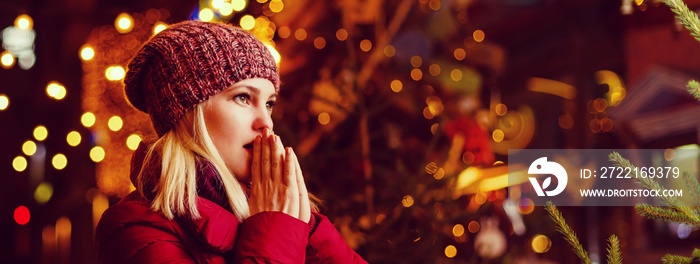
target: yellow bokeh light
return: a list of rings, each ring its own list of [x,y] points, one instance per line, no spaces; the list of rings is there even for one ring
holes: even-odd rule
[[[7,69],[11,68],[14,64],[15,63],[15,59],[13,55],[7,51],[3,51],[0,56],[0,63],[1,63],[3,68]]]
[[[105,157],[105,152],[103,148],[99,146],[94,146],[90,151],[89,155],[92,161],[93,160],[95,162],[101,162]]]
[[[433,109],[428,106],[424,108],[423,113],[423,114],[426,119],[431,119],[435,117],[435,114],[434,109]]]
[[[53,81],[49,82],[49,83],[46,88],[46,92],[49,97],[59,100],[65,98],[66,92],[66,88],[61,84],[57,82]]]
[[[80,144],[82,138],[81,137],[80,133],[76,131],[72,131],[68,133],[66,138],[67,142],[70,146],[76,146]]]
[[[214,9],[218,9],[222,8],[223,4],[224,4],[224,0],[211,0],[211,5]]]
[[[341,41],[345,41],[348,37],[349,35],[347,30],[343,28],[336,30],[336,35],[337,39]]]
[[[280,0],[272,0],[269,4],[269,6],[270,10],[276,13],[278,13],[282,11],[284,7],[284,3]]]
[[[444,177],[445,173],[444,169],[442,168],[438,168],[438,169],[433,176],[436,180],[440,180]],[[433,124],[436,125],[438,124]]]
[[[461,80],[463,78],[463,74],[461,70],[459,69],[453,69],[450,74],[452,80],[456,81],[456,82]]]
[[[307,31],[305,29],[301,28],[298,28],[294,33],[295,38],[300,41],[302,41],[306,39],[307,37]]]
[[[539,253],[544,253],[548,251],[551,247],[551,241],[547,236],[539,234],[536,234],[532,240],[531,245],[534,252]]]
[[[22,156],[18,156],[14,158],[12,164],[13,168],[17,171],[20,172],[24,171],[27,167],[27,160]]]
[[[65,168],[67,164],[67,159],[65,155],[60,153],[57,153],[52,159],[52,164],[57,170],[61,170]]]
[[[4,94],[0,94],[0,111],[7,109],[9,106],[9,98]]]
[[[239,23],[241,27],[242,28],[246,30],[250,30],[254,28],[255,26],[255,19],[253,16],[249,15],[245,15],[240,19],[240,23]]]
[[[476,42],[481,42],[485,39],[485,35],[484,31],[480,30],[475,30],[473,33],[473,37]]]
[[[126,143],[127,147],[132,150],[136,150],[137,149],[139,144],[142,140],[142,139],[139,135],[133,134],[127,138]]]
[[[281,26],[277,31],[277,33],[280,38],[286,39],[286,38],[290,37],[291,33],[291,29],[290,28],[286,26]]]
[[[39,184],[35,190],[34,195],[35,200],[40,204],[44,204],[49,201],[53,194],[53,188],[51,184],[47,182],[43,182]]]
[[[402,205],[407,208],[412,206],[414,204],[414,200],[412,196],[410,195],[405,195],[402,200]]]
[[[272,56],[276,63],[277,64],[279,65],[281,60],[281,56],[277,50],[271,45],[269,44],[265,44],[265,45],[271,53]]]
[[[411,77],[414,81],[418,81],[422,79],[423,75],[422,71],[420,69],[416,68],[413,68],[410,73]]]
[[[468,229],[470,233],[476,233],[478,232],[480,228],[480,224],[476,221],[471,221],[468,225]]]
[[[267,2],[267,0],[257,0],[257,2],[262,4]]]
[[[458,48],[454,50],[454,55],[455,59],[459,60],[463,60],[466,56],[466,52],[465,50],[461,48]]]
[[[233,9],[233,10],[238,12],[243,10],[244,8],[245,10],[246,4],[247,4],[245,0],[233,0],[231,1],[231,5]]]
[[[413,67],[420,67],[422,64],[422,59],[421,57],[416,55],[416,56],[411,57],[410,62]]]
[[[115,27],[118,32],[124,34],[129,33],[133,28],[134,23],[133,22],[133,17],[130,15],[126,13],[120,13],[115,20]]]
[[[396,51],[395,47],[391,45],[388,45],[384,47],[384,52],[385,56],[390,57],[391,57],[395,56],[396,52]]]
[[[495,110],[496,114],[500,116],[504,116],[507,112],[507,106],[504,104],[500,103],[496,105]]]
[[[82,47],[80,52],[80,56],[82,60],[87,61],[92,60],[94,57],[95,53],[94,49],[90,46],[88,45],[86,45]]]
[[[492,134],[492,137],[495,143],[496,141],[497,143],[503,141],[504,137],[504,132],[500,129],[495,129]]]
[[[36,127],[35,128],[33,131],[33,135],[36,140],[41,141],[45,140],[47,138],[48,134],[48,130],[42,125],[40,125]]]
[[[324,38],[322,37],[318,37],[314,39],[314,47],[320,50],[321,49],[322,49],[326,46],[326,42]]]
[[[453,227],[452,232],[455,237],[459,237],[463,235],[465,233],[465,229],[463,225],[459,224],[457,224]]]
[[[14,22],[15,27],[20,28],[18,29],[24,30],[31,29],[33,26],[33,20],[29,15],[23,14],[17,17]]]
[[[233,14],[234,9],[231,3],[223,3],[222,7],[219,9],[219,13],[223,16],[228,16],[232,14]]]
[[[372,42],[368,39],[365,39],[360,42],[360,49],[365,52],[367,52],[371,50],[372,46]]]
[[[452,245],[448,245],[445,249],[444,252],[446,257],[450,258],[454,258],[456,256],[457,252],[457,251],[456,247]]]
[[[208,22],[212,21],[214,17],[214,13],[211,9],[207,8],[204,8],[199,11],[199,19],[202,21]]]
[[[163,30],[167,28],[167,24],[166,24],[163,22],[156,22],[153,28],[153,33],[154,35],[157,34]]]
[[[25,155],[30,156],[34,155],[36,153],[37,147],[36,143],[30,140],[28,140],[24,142],[22,146],[22,150]]]
[[[323,125],[326,125],[331,122],[330,121],[331,119],[329,114],[325,112],[323,112],[319,114],[318,119],[319,123]]]
[[[106,78],[111,81],[117,81],[121,80],[125,77],[125,73],[126,73],[123,67],[121,66],[111,66],[106,69],[105,74]]]
[[[123,125],[123,121],[121,117],[117,116],[112,116],[108,121],[108,125],[109,129],[116,132],[117,131],[121,129]]]
[[[392,81],[391,80],[390,86],[392,91],[396,92],[397,93],[402,91],[403,87],[403,85],[401,81],[397,79],[396,79]]]
[[[81,123],[86,127],[91,127],[95,124],[96,118],[94,114],[90,112],[85,112],[81,117]]]
[[[429,73],[433,76],[438,76],[440,74],[441,70],[440,66],[437,64],[433,64],[429,66]]]

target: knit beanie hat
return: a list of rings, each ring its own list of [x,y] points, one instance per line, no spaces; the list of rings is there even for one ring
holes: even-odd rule
[[[277,90],[279,86],[279,78],[277,66],[270,52],[261,41],[242,29],[223,24],[197,21],[186,21],[170,26],[153,37],[140,49],[129,63],[124,82],[127,99],[137,109],[148,114],[159,137],[167,133],[185,113],[232,84],[245,79],[258,77],[270,80]]]

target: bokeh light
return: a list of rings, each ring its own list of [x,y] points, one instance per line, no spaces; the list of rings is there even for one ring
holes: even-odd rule
[[[93,126],[95,124],[96,118],[94,114],[90,112],[85,112],[81,117],[81,122],[83,126],[88,127],[88,128]]]
[[[48,132],[47,128],[42,125],[40,125],[36,127],[35,128],[33,131],[33,135],[35,139],[39,141],[43,141],[47,138],[48,134]]]
[[[321,125],[326,125],[330,122],[330,118],[331,119],[329,114],[325,112],[323,112],[318,115],[318,120]]]
[[[421,66],[423,61],[421,57],[416,55],[416,56],[411,57],[410,62],[413,67],[419,67]]]
[[[349,35],[347,30],[343,28],[336,30],[336,38],[341,41],[345,41],[348,37]]]
[[[233,9],[233,10],[238,12],[244,10],[247,4],[245,0],[233,0],[231,1],[231,5]]]
[[[220,9],[219,8],[219,13],[223,16],[228,16],[232,14],[233,14],[234,8],[231,3],[223,3]]]
[[[484,31],[480,30],[475,30],[473,33],[473,37],[476,42],[481,42],[485,39],[485,35]]]
[[[80,144],[82,138],[81,137],[80,133],[76,131],[72,131],[68,133],[66,138],[67,142],[70,146],[76,146]]]
[[[9,107],[9,98],[4,94],[0,94],[0,111],[5,110]]]
[[[43,182],[39,184],[35,190],[34,195],[34,199],[40,204],[44,204],[50,200],[54,192],[53,187],[50,183],[46,182]]]
[[[108,67],[105,71],[105,75],[108,80],[113,81],[117,81],[121,80],[125,77],[125,73],[126,73],[123,67],[118,65],[116,66],[112,66]]]
[[[30,140],[28,140],[24,142],[22,146],[22,150],[25,155],[30,156],[34,155],[36,153],[37,147],[36,143]]]
[[[281,60],[281,56],[277,50],[271,45],[269,44],[265,44],[265,45],[271,53],[272,56],[276,63],[277,64],[279,65]]]
[[[33,20],[29,15],[23,14],[17,17],[14,22],[15,27],[20,28],[18,29],[25,30],[32,29],[33,25]]]
[[[544,253],[548,251],[551,247],[551,241],[547,236],[539,234],[538,234],[533,237],[531,244],[533,251],[537,253]]]
[[[429,73],[433,76],[438,76],[440,74],[441,70],[440,66],[437,64],[431,64],[429,67]]]
[[[307,37],[307,31],[305,29],[301,28],[295,30],[294,35],[297,40],[302,41],[306,39]]]
[[[508,110],[506,105],[501,103],[500,103],[496,105],[495,110],[496,114],[500,116],[504,116],[507,112]]]
[[[211,0],[211,6],[215,9],[219,9],[223,6],[224,2],[224,0]]]
[[[57,153],[52,159],[52,164],[57,170],[61,170],[65,168],[67,165],[67,159],[65,155],[60,153]]]
[[[115,131],[115,132],[120,130],[122,128],[123,124],[123,120],[118,116],[112,116],[108,121],[108,126],[110,130]]]
[[[291,35],[291,30],[290,28],[286,26],[281,26],[277,31],[278,36],[281,38],[285,39],[290,37]]]
[[[318,37],[314,39],[314,47],[318,49],[322,49],[326,46],[326,42],[324,38],[322,37]]]
[[[65,98],[66,92],[66,88],[61,84],[55,81],[52,81],[48,83],[46,88],[46,92],[48,96],[57,100],[61,100]]]
[[[2,51],[4,52],[0,53],[0,62],[3,68],[7,69],[11,68],[14,64],[15,63],[15,59],[13,55],[7,51]]]
[[[272,0],[271,2],[270,0],[269,6],[270,10],[276,13],[278,13],[282,11],[284,7],[284,3],[280,0]]]
[[[12,165],[15,170],[19,172],[23,172],[27,167],[27,159],[22,156],[18,156],[13,159]]]
[[[367,52],[371,50],[372,46],[372,42],[368,39],[365,39],[360,42],[360,49],[365,52]]]
[[[199,19],[202,21],[208,22],[212,21],[214,17],[214,13],[211,9],[207,8],[204,8],[199,11]]]
[[[13,214],[15,222],[20,225],[26,225],[30,220],[30,212],[28,208],[24,206],[19,206],[14,210],[14,214]]]
[[[115,20],[115,27],[118,32],[124,34],[129,33],[133,29],[134,23],[133,17],[127,13],[120,13]]]
[[[153,33],[154,35],[157,34],[163,30],[167,28],[167,24],[166,24],[163,22],[156,22],[153,28]]]
[[[505,135],[503,131],[500,129],[495,129],[492,134],[492,137],[495,143],[496,141],[497,143],[503,141]]]
[[[410,73],[411,77],[414,81],[418,81],[422,79],[423,75],[422,71],[420,69],[416,68],[413,68]]]
[[[253,16],[249,15],[245,15],[240,19],[240,23],[239,23],[241,27],[242,28],[246,30],[250,30],[254,28],[255,26],[255,19]]]
[[[466,51],[465,50],[461,48],[458,48],[454,50],[454,55],[455,59],[462,61],[461,60],[465,59],[466,55]]]
[[[456,247],[452,245],[448,245],[445,249],[444,252],[446,257],[450,258],[454,258],[456,256],[457,252],[457,251]]]
[[[137,149],[139,144],[142,140],[142,139],[139,135],[133,134],[127,138],[126,143],[127,147],[132,150],[136,150]]]
[[[472,220],[468,225],[468,231],[471,233],[476,233],[478,232],[480,228],[480,224],[476,221]]]
[[[402,200],[402,205],[407,208],[412,206],[414,204],[414,200],[412,196],[410,195],[405,195]]]
[[[391,45],[387,45],[386,47],[385,45],[384,52],[385,56],[389,57],[393,57],[396,53],[396,51],[395,47]]]
[[[92,161],[93,160],[95,162],[101,162],[105,157],[105,152],[103,148],[99,146],[94,146],[90,151],[89,155]]]
[[[465,229],[463,225],[461,224],[457,224],[453,227],[452,232],[455,237],[459,237],[463,235],[465,233]]]
[[[94,49],[90,46],[89,45],[85,45],[81,48],[80,52],[80,56],[82,60],[87,61],[92,60],[94,57],[95,53]]]
[[[456,82],[460,81],[463,77],[463,74],[461,70],[459,69],[453,69],[450,74],[452,80]]]
[[[391,80],[390,87],[392,91],[397,93],[402,91],[403,87],[403,85],[401,81],[397,79],[396,79],[392,81]]]

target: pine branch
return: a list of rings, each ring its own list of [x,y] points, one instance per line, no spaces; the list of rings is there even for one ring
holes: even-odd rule
[[[619,241],[618,237],[615,235],[611,235],[609,239],[608,238],[609,245],[607,251],[608,252],[607,259],[607,263],[610,264],[622,264],[622,260],[620,248]]]
[[[687,87],[689,88],[688,91],[698,100],[700,100],[700,83],[694,80],[692,80],[688,83]]]
[[[583,248],[578,239],[575,233],[566,223],[563,217],[556,207],[551,202],[547,202],[547,204],[545,208],[549,214],[551,219],[557,224],[557,231],[563,235],[565,239],[573,248],[574,253],[578,256],[582,263],[587,264],[592,264],[587,252]]]
[[[663,0],[664,3],[670,7],[672,11],[676,14],[676,18],[680,20],[683,25],[688,29],[693,37],[698,41],[700,41],[700,21],[697,14],[689,9],[685,3],[681,0]]]
[[[666,264],[688,264],[692,262],[692,258],[674,255],[668,254],[662,258],[663,263]]]
[[[650,219],[660,219],[664,221],[676,222],[689,224],[697,227],[700,226],[700,222],[696,214],[695,217],[687,215],[683,212],[678,211],[676,208],[668,209],[660,207],[653,206],[646,204],[640,204],[635,207],[637,213]]]
[[[624,158],[617,152],[614,152],[609,155],[609,160],[619,167],[628,168],[632,171],[634,175],[632,175],[637,181],[640,184],[645,188],[652,190],[657,190],[662,193],[665,189],[654,180],[650,177],[639,177],[637,174],[637,168],[633,165],[628,160]],[[694,219],[699,222],[698,216],[696,211],[687,206],[684,206],[682,202],[676,197],[662,196],[658,198],[667,205],[672,207],[676,210],[685,214],[687,218]]]
[[[695,206],[700,206],[700,185],[698,182],[697,178],[695,177],[690,176],[688,172],[683,172],[683,177],[685,181],[687,189],[690,191],[695,204]]]

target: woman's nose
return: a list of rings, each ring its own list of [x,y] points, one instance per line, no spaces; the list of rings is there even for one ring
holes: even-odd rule
[[[272,119],[269,112],[268,111],[267,108],[261,110],[260,109],[256,109],[255,114],[255,118],[253,124],[253,129],[262,131],[264,128],[268,128],[270,130],[274,129],[273,128],[273,124]]]

